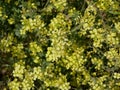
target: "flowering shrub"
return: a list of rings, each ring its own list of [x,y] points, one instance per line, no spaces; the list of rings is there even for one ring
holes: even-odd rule
[[[119,0],[0,0],[0,62],[0,71],[2,84],[0,84],[0,87],[4,89],[15,90],[77,90],[120,90],[120,11]]]

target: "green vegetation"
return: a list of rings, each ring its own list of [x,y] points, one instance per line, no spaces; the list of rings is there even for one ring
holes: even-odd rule
[[[3,90],[120,90],[120,4],[119,0],[0,0],[0,89]]]

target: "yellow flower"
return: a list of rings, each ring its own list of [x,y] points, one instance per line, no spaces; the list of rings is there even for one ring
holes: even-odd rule
[[[15,23],[15,22],[13,18],[9,18],[11,19],[8,19],[8,23],[11,25]]]

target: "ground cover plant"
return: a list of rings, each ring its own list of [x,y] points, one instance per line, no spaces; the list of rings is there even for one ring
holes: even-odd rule
[[[0,89],[3,90],[119,90],[120,88],[120,0],[0,0]]]

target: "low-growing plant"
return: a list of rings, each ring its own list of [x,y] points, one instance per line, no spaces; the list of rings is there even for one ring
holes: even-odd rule
[[[1,81],[0,85],[1,89],[7,90],[119,90],[120,88],[120,9],[120,5],[119,0],[0,0],[0,69]]]

